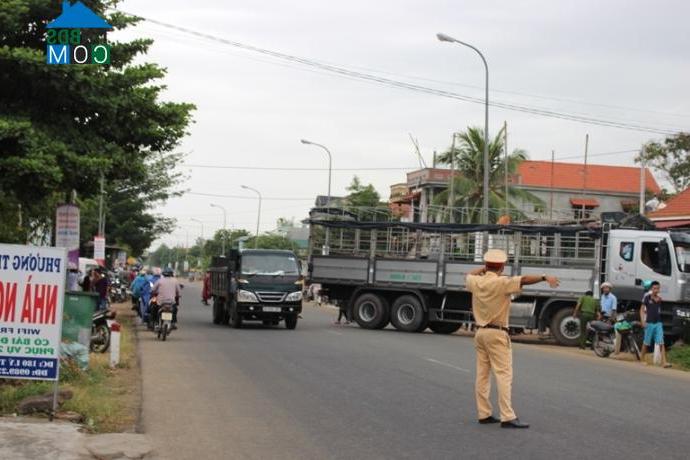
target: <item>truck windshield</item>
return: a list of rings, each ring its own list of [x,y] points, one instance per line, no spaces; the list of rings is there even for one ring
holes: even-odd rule
[[[242,256],[241,268],[243,275],[267,275],[284,276],[286,275],[295,276],[299,275],[299,271],[297,261],[294,256],[287,254],[248,254]]]
[[[684,243],[675,242],[674,245],[675,247],[676,257],[678,264],[680,272],[690,273],[690,244]]]

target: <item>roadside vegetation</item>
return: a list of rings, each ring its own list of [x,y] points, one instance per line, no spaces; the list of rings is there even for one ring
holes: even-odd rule
[[[120,364],[114,369],[109,368],[109,352],[102,354],[91,353],[88,371],[82,371],[72,362],[62,361],[60,371],[60,390],[72,390],[73,396],[60,407],[59,412],[72,411],[82,415],[84,424],[94,433],[135,431],[141,402],[140,381],[140,373],[136,353],[136,340],[134,328],[134,317],[126,304],[120,304],[118,309],[118,322],[122,324],[121,337]],[[0,379],[0,415],[15,414],[18,402],[27,397],[41,395],[52,392],[53,382]]]

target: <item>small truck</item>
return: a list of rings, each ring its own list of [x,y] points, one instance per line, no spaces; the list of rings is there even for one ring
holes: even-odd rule
[[[240,329],[245,321],[257,321],[269,326],[284,321],[287,329],[295,329],[302,309],[302,292],[303,280],[300,261],[292,251],[276,250],[249,249],[240,251],[231,250],[226,257],[222,256],[213,257],[209,271],[211,275],[212,312],[214,324],[228,324],[232,327]]]

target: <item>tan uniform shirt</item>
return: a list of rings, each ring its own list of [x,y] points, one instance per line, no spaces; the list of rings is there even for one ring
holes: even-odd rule
[[[511,294],[517,294],[521,292],[521,276],[499,276],[493,272],[487,272],[483,275],[474,275],[468,274],[466,278],[466,284],[467,288],[472,294],[472,310],[476,324],[480,326],[484,326],[488,324],[492,324],[505,327],[509,326],[509,318],[511,298]]]

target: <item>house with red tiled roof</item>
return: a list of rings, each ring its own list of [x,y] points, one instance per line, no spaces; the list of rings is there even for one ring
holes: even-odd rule
[[[690,187],[667,201],[665,207],[647,215],[655,224],[658,228],[690,228]]]
[[[594,217],[603,212],[637,212],[639,205],[639,198],[642,176],[640,168],[636,167],[589,164],[526,160],[519,165],[517,173],[509,178],[509,186],[525,190],[539,198],[544,205],[537,205],[527,202],[516,203],[522,213],[530,218],[540,220],[570,220],[585,217]],[[447,188],[451,174],[450,168],[425,168],[407,173],[407,184],[396,184],[391,187],[391,208],[405,214],[402,220],[427,222],[434,219],[433,205],[434,197]],[[645,167],[644,176],[646,195],[651,196],[662,191],[650,170]]]
[[[517,173],[510,179],[510,185],[530,192],[544,202],[543,208],[535,210],[533,204],[521,203],[523,210],[529,215],[537,211],[549,211],[548,214],[558,219],[596,216],[602,212],[613,212],[617,211],[636,212],[639,207],[639,200],[642,177],[641,169],[637,167],[589,164],[526,160],[519,165]],[[658,194],[661,190],[650,169],[644,168],[644,185],[647,197]]]

